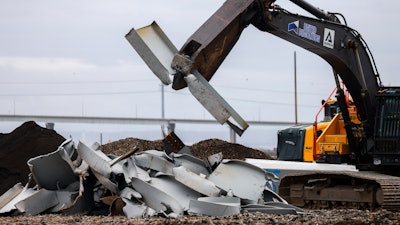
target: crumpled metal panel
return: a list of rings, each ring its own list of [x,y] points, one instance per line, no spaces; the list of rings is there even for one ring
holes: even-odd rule
[[[20,201],[33,194],[34,190],[31,188],[24,187],[20,184],[22,183],[18,183],[15,185],[2,195],[0,197],[0,214],[7,213],[12,212],[10,211],[16,210],[15,204]]]
[[[151,208],[147,206],[142,204],[138,204],[127,199],[123,198],[122,199],[125,204],[125,205],[122,209],[124,213],[129,219],[134,218],[145,218],[156,215],[156,211]]]
[[[239,160],[224,160],[210,175],[207,179],[213,182],[218,187],[222,189],[227,192],[233,192],[233,195],[241,198],[257,202],[262,198],[262,194],[265,188],[265,185],[267,181],[265,173],[261,168]]]
[[[17,183],[11,188],[0,196],[0,213],[3,213],[3,208],[13,199],[17,196],[23,191],[23,185],[22,187],[21,183]],[[5,212],[7,212],[6,210]]]
[[[172,169],[174,168],[174,164],[166,159],[163,155],[162,151],[160,156],[160,151],[156,151],[156,153],[154,149],[154,151],[147,151],[141,152],[133,156],[135,160],[136,165],[146,169],[151,169],[159,172],[163,172],[163,173],[172,175]]]
[[[70,158],[74,152],[72,139],[69,139],[62,143],[59,148],[55,151],[48,154],[35,157],[28,160],[28,165],[31,171],[33,177],[36,183],[40,188],[44,188],[48,190],[57,190],[64,189],[72,183],[79,181],[79,177],[74,173],[74,167]]]
[[[155,21],[151,25],[138,29],[137,30],[133,29],[125,36],[128,41],[145,62],[157,77],[161,80],[163,84],[167,85],[172,83],[170,76],[176,72],[171,68],[171,64],[174,56],[178,51],[176,47],[175,47]]]
[[[112,171],[110,163],[108,163],[112,160],[102,152],[94,150],[83,143],[84,142],[79,141],[77,149],[77,151],[81,158],[89,165],[92,170],[96,171],[96,173],[101,175],[107,178],[109,178]]]
[[[206,196],[214,197],[219,196],[220,196],[220,189],[216,187],[214,183],[206,179],[205,176],[201,176],[197,174],[182,166],[178,167],[173,168],[173,174],[176,180],[196,191]]]
[[[42,188],[37,191],[36,190],[33,194],[26,198],[20,201],[15,204],[16,208],[21,212],[23,212],[28,215],[36,215],[43,212],[48,209],[57,205],[59,202],[57,198],[56,193],[55,191],[50,191]]]
[[[190,215],[196,214],[214,216],[225,216],[238,214],[240,213],[241,205],[240,198],[234,197],[203,197],[196,200],[190,200],[190,206],[188,212]]]
[[[196,199],[202,196],[201,194],[186,186],[174,179],[174,177],[169,175],[160,175],[152,178],[150,182],[151,185],[161,190],[169,195],[175,199],[183,206],[183,210],[185,211],[189,209],[189,204],[190,200]]]
[[[169,214],[173,212],[179,215],[183,215],[183,207],[176,199],[172,197],[167,193],[137,178],[132,178],[132,187],[137,191],[142,194],[145,204],[158,212]]]
[[[210,173],[207,167],[208,165],[202,160],[196,157],[190,155],[184,154],[174,154],[172,153],[171,155],[173,159],[174,163],[176,167],[182,166],[199,175],[202,174],[208,176]]]

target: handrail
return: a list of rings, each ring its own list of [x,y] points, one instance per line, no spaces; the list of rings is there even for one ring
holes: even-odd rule
[[[317,139],[318,123],[317,124],[319,114],[321,113],[322,109],[324,109],[324,108],[328,101],[328,99],[330,99],[332,95],[336,92],[337,88],[338,87],[335,87],[326,99],[326,101],[322,105],[317,113],[315,117],[315,120],[313,126],[314,139],[313,146],[313,157],[315,161],[317,157],[316,152],[316,143]]]

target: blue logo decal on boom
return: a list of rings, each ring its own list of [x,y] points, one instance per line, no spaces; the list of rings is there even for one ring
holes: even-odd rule
[[[298,34],[299,28],[299,21],[294,21],[296,22],[289,23],[288,26],[288,32],[293,31],[297,34]]]
[[[288,32],[293,31],[296,35],[301,37],[315,42],[320,43],[321,38],[320,35],[317,34],[317,27],[313,25],[307,23],[303,23],[303,28],[300,28],[299,23],[299,21],[295,21],[288,24]]]

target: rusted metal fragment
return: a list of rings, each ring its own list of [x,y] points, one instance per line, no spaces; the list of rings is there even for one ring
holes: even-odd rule
[[[39,190],[34,192],[33,194],[26,198],[20,201],[15,204],[16,208],[21,212],[25,213],[27,215],[36,215],[43,212],[52,207],[56,206],[59,202],[57,198],[56,193],[55,191],[50,191],[45,189],[41,189]]]
[[[221,97],[217,91],[210,85],[198,71],[193,71],[192,74],[189,74],[184,77],[189,89],[192,94],[215,119],[221,124],[227,123],[238,135],[242,135],[243,133],[249,126],[239,114],[227,103],[225,99]]]
[[[172,131],[167,135],[164,135],[163,144],[164,144],[163,148],[166,154],[169,155],[172,153],[174,153],[187,154],[192,155],[192,154],[189,147],[185,145],[179,137]]]
[[[183,207],[176,199],[172,197],[167,193],[137,178],[132,178],[132,187],[141,194],[146,205],[155,210],[155,212],[168,214],[173,213],[180,215],[184,214],[183,213]]]
[[[170,67],[175,53],[179,51],[177,49],[168,38],[155,21],[151,25],[138,29],[137,30],[133,29],[125,36],[128,41],[145,62],[157,77],[161,80],[163,84],[167,85],[172,82],[170,76],[176,72]]]
[[[199,215],[218,216],[225,216],[238,214],[240,213],[241,205],[240,198],[234,197],[203,197],[196,200],[191,200],[188,213],[192,215],[199,214]]]
[[[210,175],[207,179],[213,182],[218,187],[222,189],[227,192],[233,192],[233,195],[240,198],[257,202],[262,198],[262,194],[264,190],[267,181],[265,173],[261,168],[239,160],[224,160]]]
[[[163,191],[178,201],[182,206],[184,211],[188,210],[189,208],[189,204],[190,200],[196,199],[202,196],[201,194],[186,186],[174,179],[174,177],[169,175],[160,175],[152,178],[150,182],[151,185]]]
[[[220,189],[216,187],[214,183],[206,179],[205,176],[201,176],[197,174],[182,166],[178,167],[173,168],[173,174],[176,180],[196,191],[202,194],[207,196],[214,197],[220,196]]]

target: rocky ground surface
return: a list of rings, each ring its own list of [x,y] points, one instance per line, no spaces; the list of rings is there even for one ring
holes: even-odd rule
[[[220,217],[202,216],[185,216],[174,218],[153,217],[145,219],[129,219],[124,216],[110,216],[106,214],[98,215],[92,213],[73,215],[48,214],[35,216],[17,215],[0,216],[0,224],[122,224],[218,224],[400,224],[400,212],[394,212],[382,210],[332,209],[327,210],[307,210],[305,215],[274,215],[259,213],[252,213],[244,212],[238,215]],[[27,122],[10,134],[0,134],[0,190],[8,190],[8,186],[25,180],[27,175],[26,160],[32,157],[56,150],[57,146],[65,140],[55,132],[38,126],[32,122]],[[222,140],[214,139],[210,139],[202,141],[191,146],[188,146],[193,155],[203,159],[212,154],[222,152],[224,158],[236,159],[255,158],[268,159],[269,157],[263,152],[237,144],[233,144]],[[162,140],[155,140],[153,141],[134,138],[127,138],[100,146],[100,149],[107,154],[121,155],[132,148],[137,147],[141,151],[149,149],[161,150],[164,144]]]
[[[49,215],[27,216],[0,217],[0,224],[80,224],[84,225],[89,224],[93,225],[106,224],[129,224],[170,225],[191,224],[195,225],[208,224],[280,224],[309,225],[314,224],[345,225],[352,224],[356,225],[367,224],[400,224],[400,213],[383,210],[373,211],[349,209],[335,209],[333,210],[314,210],[308,211],[308,214],[302,215],[274,215],[259,213],[242,213],[237,215],[220,217],[202,216],[184,216],[176,218],[171,218],[153,217],[146,219],[128,219],[124,216],[99,216],[77,215],[59,215],[53,214]]]

